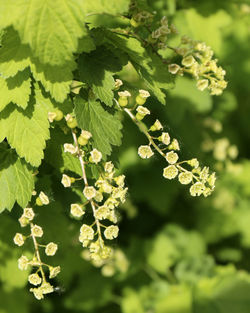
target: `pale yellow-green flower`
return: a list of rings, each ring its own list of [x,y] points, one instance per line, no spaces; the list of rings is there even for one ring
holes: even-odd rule
[[[35,216],[34,212],[32,208],[24,208],[23,215],[22,215],[23,217],[28,219],[29,221],[33,220],[34,216]]]
[[[41,227],[37,225],[33,225],[31,229],[31,232],[33,236],[38,237],[42,237],[43,235],[43,231],[42,227]]]
[[[154,153],[151,148],[151,147],[147,145],[143,145],[139,147],[138,150],[138,154],[141,158],[145,159],[149,158],[154,155]]]
[[[46,255],[51,256],[55,255],[56,251],[57,253],[58,245],[52,242],[50,242],[50,243],[46,245],[45,251]]]
[[[49,277],[50,279],[54,278],[59,274],[61,270],[60,266],[52,267],[51,265],[49,268]]]
[[[110,225],[112,226],[109,226],[105,229],[104,234],[105,238],[111,240],[117,237],[118,235],[119,230],[118,226],[114,225]]]
[[[18,259],[18,268],[21,270],[27,270],[29,263],[29,261],[27,257],[23,255]]]
[[[200,196],[203,192],[205,189],[205,188],[204,184],[200,182],[196,182],[195,184],[190,187],[190,194],[193,196]]]
[[[32,274],[31,273],[28,277],[28,279],[29,283],[36,286],[40,284],[41,284],[42,280],[40,276],[36,273]]]
[[[177,170],[176,166],[172,165],[167,166],[169,167],[164,168],[163,173],[163,177],[167,178],[168,179],[174,179],[178,174],[178,168]]]
[[[178,158],[178,154],[172,151],[168,152],[166,155],[166,159],[169,164],[175,164],[178,160],[179,156]]]
[[[96,195],[96,189],[92,186],[86,186],[83,191],[84,196],[89,200],[95,197]]]
[[[78,151],[77,147],[72,144],[65,143],[64,146],[64,151],[65,153],[68,152],[72,154],[78,153],[76,152]]]
[[[24,244],[25,240],[25,236],[24,236],[20,233],[16,233],[13,239],[13,240],[16,245],[21,246]]]
[[[96,164],[100,162],[102,158],[102,153],[96,149],[94,149],[90,152],[91,158],[90,156],[90,161]]]
[[[183,172],[179,174],[178,178],[181,184],[187,184],[191,183],[193,176],[194,175],[190,172]]]
[[[94,232],[93,228],[86,224],[83,224],[80,229],[80,235],[81,239],[80,241],[84,239],[84,240],[88,239],[86,240],[93,240],[94,236]]]
[[[72,216],[80,218],[81,217],[85,214],[85,210],[84,212],[82,208],[79,204],[75,203],[73,203],[72,205],[71,203],[71,207],[70,212]]]
[[[170,137],[168,133],[167,132],[163,132],[159,139],[161,141],[162,141],[163,144],[168,145],[170,144]]]

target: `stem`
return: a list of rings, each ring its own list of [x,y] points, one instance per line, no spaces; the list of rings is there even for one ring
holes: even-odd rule
[[[36,238],[32,233],[33,223],[30,223],[31,233],[31,237],[32,237],[35,249],[36,259],[37,257],[37,259],[40,264],[39,269],[41,273],[42,277],[44,281],[45,282],[46,282],[46,278],[42,267],[42,262],[40,256],[39,250],[39,246],[36,240]]]
[[[161,150],[155,143],[153,139],[148,132],[147,129],[143,123],[136,119],[136,118],[130,110],[126,108],[122,109],[128,114],[133,121],[138,127],[145,135],[148,139],[150,143],[157,151],[160,154],[165,158],[165,155]]]
[[[78,143],[76,134],[72,129],[72,133],[73,139],[78,151],[77,154],[81,167],[82,171],[82,176],[85,186],[89,186],[86,173],[85,167],[85,163],[82,157]],[[103,246],[103,241],[101,233],[101,228],[99,220],[97,219],[95,214],[96,210],[95,203],[92,198],[91,200],[90,198],[89,202],[91,206],[93,212],[94,220],[95,218],[95,223],[97,227],[98,238],[100,243],[101,248],[103,249],[104,245]]]
[[[146,127],[141,121],[137,120],[134,114],[127,108],[122,108],[129,116],[132,120],[145,135],[148,139],[150,144],[154,147],[159,154],[166,160],[166,157],[164,153],[157,145],[154,141],[153,137],[150,135]],[[185,172],[191,172],[179,165],[182,163],[187,162],[185,161],[181,162],[178,162],[175,164],[180,171]],[[194,175],[191,171],[193,178],[194,178],[198,181],[201,181]],[[119,105],[116,99],[114,99],[117,105],[119,106]]]

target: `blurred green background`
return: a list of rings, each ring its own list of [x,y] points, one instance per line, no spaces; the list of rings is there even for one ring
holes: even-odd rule
[[[38,184],[51,188],[55,200],[38,216],[39,224],[46,225],[45,237],[59,243],[58,255],[51,261],[62,266],[62,271],[55,283],[58,287],[56,292],[42,301],[35,300],[28,290],[26,273],[18,270],[17,261],[22,249],[15,248],[11,238],[19,228],[16,219],[22,211],[16,207],[11,214],[6,212],[1,215],[0,242],[0,313],[121,313],[250,313],[250,101],[249,83],[250,79],[250,3],[246,1],[222,1],[152,0],[148,3],[161,15],[166,15],[176,26],[181,35],[187,35],[194,39],[204,41],[211,46],[222,67],[226,69],[228,86],[222,96],[212,97],[206,92],[196,90],[195,82],[187,77],[177,79],[175,88],[167,93],[166,107],[152,99],[148,101],[154,119],[159,118],[167,131],[181,142],[181,155],[182,159],[196,157],[218,173],[215,192],[208,198],[192,198],[185,187],[174,181],[167,182],[162,176],[163,161],[156,156],[148,161],[138,159],[137,150],[139,145],[147,143],[130,119],[124,118],[123,146],[118,150],[121,171],[126,175],[129,189],[129,198],[121,210],[120,235],[114,246],[119,249],[111,266],[102,271],[86,261],[77,240],[79,224],[69,218],[67,211],[75,196],[70,192],[64,192],[57,177],[51,176],[44,164],[44,175]],[[120,75],[134,91],[143,86],[132,69],[127,65]],[[179,38],[172,38],[174,44]]]

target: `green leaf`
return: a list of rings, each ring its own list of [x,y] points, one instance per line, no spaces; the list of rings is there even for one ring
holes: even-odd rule
[[[78,38],[84,35],[83,27],[84,19],[84,1],[72,0],[50,0],[46,1],[34,0],[28,0],[17,4],[20,14],[18,19],[14,23],[14,27],[19,33],[22,42],[29,44],[36,57],[43,63],[48,63],[52,65],[62,65],[71,60],[73,52],[77,51],[78,42]]]
[[[219,275],[215,279],[205,280],[201,281],[194,290],[193,309],[193,313],[248,313],[250,305],[250,299],[249,295],[250,291],[250,280],[249,275],[244,274],[236,273],[234,274],[229,274]]]
[[[16,75],[18,71],[20,71],[29,66],[33,75],[36,80],[41,82],[46,91],[49,92],[54,99],[59,102],[63,102],[67,97],[67,96],[70,91],[70,87],[73,77],[72,71],[75,69],[75,64],[72,60],[62,66],[58,65],[42,64],[38,59],[33,57],[30,47],[26,44],[21,43],[18,33],[10,27],[6,32],[3,43],[3,46],[0,50],[0,71],[5,79],[6,78]]]
[[[110,155],[112,149],[111,145],[119,146],[121,143],[121,138],[122,136],[121,131],[122,125],[116,115],[113,115],[104,110],[100,103],[96,101],[86,101],[81,97],[77,95],[75,102],[75,111],[76,117],[79,127],[92,133],[94,142],[94,146],[104,154],[102,155]]]
[[[2,29],[10,25],[16,20],[19,18],[21,12],[20,11],[21,0],[12,0],[4,1],[6,0],[1,0],[0,3],[0,29]]]
[[[28,103],[31,91],[31,84],[30,71],[27,69],[22,72],[18,72],[14,77],[9,77],[8,79],[4,79],[4,78],[0,76],[0,92],[1,96],[0,103],[0,111],[4,109],[10,102],[12,102],[24,109],[26,108]]]
[[[88,14],[93,13],[103,13],[114,14],[123,13],[127,11],[129,6],[130,1],[128,0],[118,0],[120,1],[114,0],[96,0],[94,1],[84,1],[83,8],[84,6],[84,12]]]
[[[22,71],[29,66],[30,62],[29,58],[31,53],[30,48],[28,45],[21,44],[21,42],[17,32],[12,28],[8,28],[5,32],[2,42],[2,46],[0,50],[0,72],[3,77],[6,78],[14,76],[20,71]]]
[[[173,87],[173,79],[171,74],[169,73],[167,65],[162,62],[159,57],[155,55],[151,52],[146,50],[142,45],[136,38],[128,37],[124,35],[116,34],[106,30],[101,29],[97,29],[92,33],[101,39],[102,37],[102,41],[106,41],[110,44],[114,45],[114,47],[119,48],[122,52],[127,54],[130,61],[133,65],[141,77],[145,82],[148,88],[161,103],[165,104],[165,95],[161,89],[167,90]]]
[[[37,59],[32,59],[32,62],[30,66],[33,75],[36,80],[41,82],[46,91],[49,92],[54,99],[59,102],[63,102],[67,97],[70,91],[70,87],[73,77],[72,71],[75,67],[75,63],[70,61],[63,66],[53,66],[48,64],[44,64],[40,63]]]
[[[25,207],[32,196],[32,192],[34,188],[34,178],[32,174],[32,169],[28,166],[24,160],[19,159],[13,150],[5,150],[3,143],[0,146],[0,211],[1,213],[4,209],[11,210],[14,205],[16,201],[21,207]]]
[[[55,128],[51,130],[51,138],[46,149],[45,156],[45,160],[58,170],[62,172],[67,171],[71,171],[79,175],[80,176],[82,176],[82,171],[80,163],[77,157],[76,157],[69,153],[65,153],[64,150],[64,146],[63,148],[64,143],[73,143],[73,141],[71,133],[65,134],[64,134],[62,130],[57,127],[55,127]]]
[[[91,86],[94,93],[97,97],[99,99],[107,105],[112,107],[114,95],[113,91],[115,84],[112,74],[121,70],[122,67],[118,58],[109,50],[102,46],[93,52],[89,54],[82,54],[79,58],[79,72],[81,81],[85,82]]]
[[[37,94],[35,99],[31,100],[27,109],[25,110],[15,108],[13,104],[8,105],[5,110],[0,113],[0,142],[6,137],[11,147],[15,148],[20,157],[24,157],[27,162],[34,166],[38,167],[40,164],[43,157],[43,150],[46,144],[45,142],[49,137],[49,127],[50,127],[47,115],[48,111],[45,102],[49,100],[40,95]]]

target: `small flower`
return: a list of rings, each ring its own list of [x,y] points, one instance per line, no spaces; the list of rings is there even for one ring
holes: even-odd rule
[[[106,219],[108,216],[110,212],[110,211],[107,206],[103,205],[104,206],[101,206],[97,209],[95,213],[95,217],[100,220]]]
[[[143,145],[139,147],[138,150],[138,154],[141,158],[145,159],[149,158],[154,155],[154,153],[151,148],[151,147],[147,145]]]
[[[121,104],[119,105],[123,107],[127,106],[128,102],[128,97],[132,96],[131,95],[130,92],[129,92],[125,90],[125,91],[118,92],[119,97],[118,99],[118,103]]]
[[[101,193],[98,189],[98,191],[96,191],[96,196],[94,197],[95,201],[100,202],[102,202],[103,198],[102,191]]]
[[[42,204],[47,205],[49,204],[49,199],[45,193],[41,191],[39,195],[40,201],[41,199]]]
[[[124,187],[125,175],[121,175],[116,177],[115,176],[114,180],[118,186],[123,187]]]
[[[54,278],[59,274],[61,270],[60,266],[52,267],[51,265],[49,268],[49,277],[50,279]]]
[[[176,166],[172,165],[167,166],[169,167],[164,168],[163,173],[163,177],[167,178],[168,179],[174,179],[178,174],[178,168],[177,170]]]
[[[207,179],[208,184],[213,188],[215,187],[216,176],[214,171]]]
[[[129,91],[125,90],[126,91],[122,91],[118,92],[119,97],[124,98],[122,97],[128,98],[126,97],[131,97],[131,95]]]
[[[42,237],[43,235],[43,230],[40,226],[36,225],[33,225],[31,229],[32,235],[36,237]]]
[[[181,184],[187,184],[191,183],[193,175],[192,172],[183,172],[179,174],[178,178]]]
[[[65,153],[68,152],[72,154],[78,153],[76,152],[78,151],[77,147],[72,144],[65,143],[64,146],[64,151]]]
[[[177,140],[178,139],[173,139],[172,143],[169,145],[169,149],[178,150],[180,150],[179,144]]]
[[[83,191],[83,193],[87,200],[89,200],[95,197],[96,195],[96,189],[92,186],[86,186]]]
[[[117,237],[118,235],[119,230],[118,226],[114,225],[110,225],[112,226],[109,226],[105,229],[104,234],[105,238],[111,240]]]
[[[157,131],[163,129],[163,127],[159,120],[157,119],[153,125],[151,126],[149,130],[153,131]]]
[[[29,263],[29,261],[27,257],[23,255],[18,259],[18,268],[21,270],[27,270]]]
[[[25,227],[29,224],[30,220],[23,215],[18,219],[18,220],[21,226],[21,227]]]
[[[65,174],[63,174],[61,182],[65,188],[72,186],[71,185],[71,178]]]
[[[45,251],[46,255],[51,256],[55,255],[56,252],[58,248],[58,245],[52,242],[50,242],[50,243],[46,245]]]
[[[22,216],[30,221],[33,220],[34,216],[35,216],[34,212],[32,208],[24,208],[23,214]]]
[[[48,119],[51,124],[55,119],[57,115],[56,112],[48,112]]]
[[[138,120],[142,120],[145,116],[150,114],[150,111],[146,108],[140,105],[140,107],[139,105],[136,109],[137,112],[136,117]]]
[[[23,245],[26,238],[20,233],[16,233],[14,238],[13,240],[16,245],[21,246]]]
[[[168,65],[168,71],[172,74],[177,74],[180,69],[180,66],[176,64],[172,64]]]
[[[114,168],[114,166],[112,162],[110,161],[108,162],[106,162],[104,166],[104,168],[105,172],[109,173],[113,173],[112,172]]]
[[[168,145],[169,145],[170,141],[170,137],[168,133],[164,132],[163,132],[159,139],[161,141],[162,141],[163,144]]]
[[[30,283],[31,284],[36,286],[40,284],[41,284],[42,280],[40,276],[36,273],[34,274],[32,274],[28,276],[28,280]]]
[[[187,67],[190,67],[196,62],[193,56],[191,55],[189,56],[187,56],[182,59],[182,64]]]
[[[93,240],[94,236],[94,230],[89,225],[85,224],[83,224],[80,229],[80,235],[79,239],[82,243],[82,240]]]
[[[43,295],[44,294],[52,293],[54,290],[53,286],[49,283],[44,281],[40,287],[42,291]]]
[[[178,154],[172,151],[168,152],[166,155],[166,161],[167,159],[168,163],[173,164],[175,164],[177,161],[179,157],[178,158]]]
[[[96,164],[100,162],[102,158],[102,153],[96,149],[94,149],[90,152],[91,158],[90,156],[90,161]]]
[[[116,79],[115,82],[115,89],[118,90],[123,84],[123,83],[120,79]]]
[[[190,194],[193,196],[200,196],[203,192],[205,189],[205,188],[204,184],[200,182],[196,182],[195,184],[190,187]]]
[[[148,91],[144,90],[139,90],[139,94],[142,98],[146,98],[150,97],[150,93]]]
[[[81,132],[81,137],[83,137],[85,139],[89,140],[92,136],[92,135],[89,131],[83,130]]]
[[[44,299],[43,293],[41,288],[40,287],[38,288],[32,288],[31,287],[30,292],[34,292],[33,293],[35,297],[35,298],[39,300]]]
[[[75,203],[74,203],[70,205],[72,206],[71,207],[70,211],[71,215],[78,218],[82,217],[85,213],[82,209],[82,208],[79,204]]]
[[[187,162],[190,166],[191,166],[195,168],[195,169],[199,167],[199,161],[195,158],[192,159]]]
[[[198,80],[196,85],[198,90],[204,91],[208,86],[209,81],[206,79],[201,79],[203,80]]]

